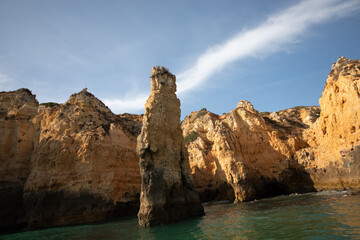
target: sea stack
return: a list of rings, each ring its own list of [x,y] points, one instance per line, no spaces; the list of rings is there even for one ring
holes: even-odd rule
[[[203,215],[204,211],[194,186],[188,159],[188,154],[184,144],[182,133],[180,126],[180,101],[175,94],[176,90],[176,77],[163,67],[153,67],[151,74],[151,93],[145,105],[145,114],[143,120],[143,126],[140,134],[137,139],[137,152],[140,157],[140,170],[142,181],[140,200],[140,209],[138,214],[139,224],[142,226],[151,226],[164,224],[184,219]]]

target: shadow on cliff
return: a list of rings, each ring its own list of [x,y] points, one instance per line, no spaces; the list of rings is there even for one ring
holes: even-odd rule
[[[285,165],[281,171],[281,168],[279,169],[281,172],[277,174],[277,178],[276,176],[271,178],[263,176],[260,172],[260,180],[259,177],[254,184],[256,191],[256,198],[262,198],[271,197],[296,193],[303,193],[312,192],[316,191],[313,180],[310,175],[300,163],[292,156],[290,159],[279,151],[274,148],[270,143],[271,141],[269,137],[265,139],[263,149],[268,149],[269,155],[274,156],[278,155],[281,163]],[[263,118],[268,125],[270,125],[276,129],[280,135],[279,138],[283,141],[287,141],[291,137],[296,137],[293,135],[291,135],[291,131],[288,127],[284,127],[280,125],[276,124],[276,127],[272,122],[271,124],[264,118]],[[306,142],[302,144],[301,148],[307,146]]]
[[[313,180],[311,178],[309,173],[305,169],[305,168],[293,159],[289,159],[289,168],[280,174],[280,178],[278,180],[274,179],[269,183],[268,188],[270,189],[266,195],[266,196],[270,196],[286,194],[299,193],[303,193],[312,192],[316,191]]]
[[[216,169],[216,175],[215,173],[216,178],[210,176],[210,182],[208,182],[205,188],[196,188],[201,202],[226,201],[234,202],[235,196],[234,190],[230,183],[224,181],[220,181],[220,179],[226,179],[226,176],[225,172],[222,168],[217,157],[212,155],[211,158],[214,161]],[[194,167],[195,172],[193,175],[195,182],[200,182],[205,181],[201,177],[206,174],[204,170],[202,170],[197,166]],[[213,167],[209,163],[205,163],[206,169],[210,169]],[[208,151],[206,155],[211,154],[211,151]],[[197,176],[200,176],[200,179],[197,179]]]
[[[126,179],[121,179],[119,183],[112,182],[99,192],[98,187],[93,185],[94,179],[101,178],[103,173],[97,171],[95,175],[91,169],[89,173],[83,172],[86,169],[77,164],[82,164],[82,160],[73,152],[66,150],[62,142],[50,139],[43,139],[44,142],[39,143],[37,154],[33,154],[32,159],[33,168],[32,171],[36,171],[39,176],[48,175],[39,181],[36,176],[32,179],[29,175],[27,186],[31,186],[29,189],[25,188],[22,198],[23,207],[26,214],[27,229],[29,230],[49,227],[71,225],[90,223],[127,215],[134,215],[139,211],[140,201],[140,193],[131,193],[125,192],[124,197],[119,200],[109,199],[109,191],[114,191],[123,180],[125,185]],[[113,174],[115,179],[119,179],[119,176],[115,177],[119,172],[121,165],[117,166],[118,170],[110,163],[105,163],[103,159],[94,159],[100,162],[93,162],[89,169],[94,168],[100,164],[104,165],[108,164],[110,169],[113,171],[108,174]],[[88,174],[91,174],[91,178],[87,178]],[[50,182],[45,182],[47,178]],[[51,148],[53,151],[46,150]],[[72,186],[69,182],[73,182]]]
[[[137,200],[126,202],[119,202],[113,203],[112,201],[106,200],[99,194],[88,192],[90,191],[73,192],[61,190],[59,191],[49,191],[31,192],[24,195],[24,206],[26,210],[28,218],[28,229],[35,229],[53,226],[81,224],[104,220],[121,216],[132,215],[136,214],[139,209],[139,201]]]
[[[317,191],[328,190],[343,190],[352,189],[356,191],[360,190],[360,183],[359,179],[360,173],[360,145],[355,145],[350,148],[344,149],[340,151],[342,157],[336,162],[329,162],[328,166],[322,167],[316,166],[310,167],[306,169],[307,173],[309,174],[315,182],[315,187]],[[302,149],[301,153],[299,150],[297,157],[304,158],[308,157],[311,160],[314,156],[313,150],[311,148],[307,149]],[[306,161],[310,161],[307,158]]]
[[[273,141],[268,134],[261,134],[261,139],[260,143],[256,139],[252,144],[251,140],[256,138],[248,137],[246,144],[242,142],[240,137],[244,128],[250,135],[259,133],[251,131],[252,127],[239,116],[236,113],[233,117],[240,127],[235,130],[231,130],[232,128],[225,123],[224,124],[229,131],[229,136],[226,140],[230,146],[230,150],[238,157],[237,161],[240,161],[243,166],[243,173],[239,175],[236,171],[239,168],[233,167],[234,171],[230,171],[231,180],[230,184],[234,190],[235,197],[235,201],[250,201],[256,199],[296,193],[303,193],[315,191],[314,183],[309,174],[302,165],[301,165],[292,157],[290,159],[274,146],[270,143]],[[272,126],[275,124],[267,122],[264,118],[265,124],[264,132],[274,129],[279,136],[279,142],[287,147],[289,146],[288,139],[292,137],[294,141],[298,141],[299,148],[307,147],[306,143],[296,139],[296,135],[293,135],[288,127],[284,127],[280,125]],[[270,163],[279,164],[275,169],[267,169],[262,165],[261,161]],[[253,146],[248,150],[245,146]]]
[[[0,204],[1,208],[0,215],[0,233],[9,233],[17,230],[26,228],[27,224],[26,214],[23,205],[23,196],[24,182],[8,182],[0,181]]]

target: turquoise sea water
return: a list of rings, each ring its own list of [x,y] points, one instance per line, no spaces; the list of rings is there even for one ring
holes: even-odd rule
[[[330,192],[314,193],[291,196],[283,196],[244,203],[207,205],[205,207],[206,214],[204,217],[158,227],[148,228],[139,227],[136,216],[124,218],[120,218],[110,222],[88,225],[54,228],[36,231],[24,232],[0,236],[0,239],[33,240],[52,239],[83,240],[106,239],[142,239],[146,240],[159,239],[273,239],[360,239],[360,195],[353,195],[345,192]]]

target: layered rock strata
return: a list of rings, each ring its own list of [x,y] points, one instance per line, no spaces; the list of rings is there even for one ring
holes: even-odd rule
[[[317,190],[342,189],[360,189],[360,60],[351,60],[341,56],[333,65],[320,99],[321,114],[319,120],[305,133],[304,140],[308,142],[310,147],[297,152],[294,157],[306,170],[310,175],[315,187]]]
[[[144,191],[147,198],[139,213],[145,226],[202,214],[194,188],[199,192],[201,201],[223,200],[244,201],[277,194],[338,189],[360,189],[360,125],[359,121],[360,107],[360,61],[341,57],[332,67],[320,100],[321,113],[319,107],[298,107],[272,113],[258,113],[248,101],[240,101],[237,107],[229,113],[219,116],[203,109],[187,116],[181,125],[186,147],[189,153],[189,166],[183,140],[178,138],[179,102],[175,94],[175,77],[163,69],[154,69],[152,80],[153,92],[148,101],[144,123],[145,132],[138,143],[142,169],[153,171],[143,175]],[[101,102],[85,90],[71,96],[65,104],[48,103],[39,105],[34,95],[27,88],[9,92],[0,92],[0,231],[24,227],[35,228],[89,222],[138,212],[141,178],[136,150],[136,138],[140,132],[142,116],[131,114],[115,115]],[[175,172],[173,166],[181,166]],[[166,156],[172,156],[173,162]]]
[[[122,118],[115,115],[100,101],[84,89],[77,94],[73,94],[65,104],[50,106],[41,106],[35,120],[40,126],[32,155],[31,172],[26,182],[24,190],[24,205],[27,211],[30,228],[88,222],[136,212],[139,205],[138,199],[140,184],[140,178],[136,148],[136,137],[139,127],[134,127]]]
[[[200,195],[202,201],[220,200],[241,201],[246,201],[270,195],[275,195],[280,193],[305,192],[313,190],[311,181],[298,163],[292,159],[293,154],[298,150],[308,145],[302,138],[302,133],[317,117],[319,111],[318,107],[313,107],[290,109],[277,113],[258,113],[248,101],[240,101],[236,109],[227,114],[220,116],[204,110],[192,113],[181,123],[190,158],[190,164],[195,181],[196,188]]]
[[[142,180],[140,202],[140,209],[138,214],[139,224],[143,226],[150,226],[173,222],[191,217],[200,216],[204,214],[203,208],[200,202],[198,194],[195,190],[189,164],[188,155],[184,143],[180,126],[180,102],[176,95],[176,78],[165,68],[153,67],[151,74],[151,93],[145,105],[145,112],[142,129],[137,141],[137,151],[140,157],[140,168]]]
[[[182,127],[190,158],[190,164],[196,187],[200,194],[202,201],[218,200],[245,201],[263,197],[267,195],[337,189],[360,189],[360,183],[360,124],[360,79],[360,61],[347,59],[342,57],[333,65],[327,80],[320,102],[321,113],[319,107],[300,107],[272,113],[258,113],[248,101],[240,101],[236,109],[222,116],[211,113],[205,110],[194,112],[183,121]]]
[[[0,92],[0,207],[0,230],[7,230],[13,228],[25,227],[27,222],[25,209],[23,207],[23,192],[25,181],[30,173],[31,157],[34,147],[33,141],[37,130],[32,120],[37,115],[38,103],[33,94],[28,89],[19,89],[18,91],[6,92]]]
[[[77,94],[73,94],[65,104],[46,103],[39,106],[34,96],[30,95],[26,92],[13,92],[0,94],[2,114],[1,135],[1,182],[0,186],[5,192],[0,196],[3,206],[10,206],[2,213],[1,220],[5,222],[4,227],[14,226],[17,221],[30,229],[95,221],[128,214],[134,214],[138,211],[141,180],[138,163],[139,159],[136,153],[136,138],[142,128],[137,116],[127,114],[116,116],[100,101],[85,89]],[[11,103],[15,106],[6,105]]]

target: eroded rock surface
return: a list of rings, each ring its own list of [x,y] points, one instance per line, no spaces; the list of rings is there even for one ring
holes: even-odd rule
[[[311,177],[317,190],[340,189],[360,189],[360,60],[351,60],[341,56],[333,65],[320,99],[321,115],[317,121],[306,133],[304,139],[308,142],[311,147],[298,152],[294,157],[298,162],[304,166]]]
[[[204,214],[203,208],[200,202],[198,194],[195,190],[189,164],[188,155],[184,145],[184,141],[180,126],[180,102],[176,95],[176,78],[165,68],[153,67],[151,78],[151,93],[145,105],[145,112],[142,129],[137,141],[137,151],[140,157],[140,168],[142,179],[140,202],[140,209],[138,214],[139,224],[143,226],[152,226],[172,222],[191,217],[199,216]]]
[[[35,228],[47,226],[62,225],[106,219],[112,217],[136,212],[139,205],[140,173],[139,175],[138,157],[136,153],[136,123],[129,124],[129,119],[125,120],[114,114],[100,101],[84,89],[77,94],[73,94],[65,104],[50,106],[40,106],[38,115],[34,121],[38,121],[39,128],[31,160],[31,172],[26,182],[24,193],[24,203],[29,219],[29,228]]]
[[[136,139],[141,129],[142,116],[131,114],[115,115],[100,101],[85,90],[71,96],[65,104],[39,104],[28,89],[0,93],[0,231],[23,227],[36,228],[89,222],[126,214],[132,214],[138,211],[141,186],[141,178],[136,146],[142,158],[140,163],[142,171],[143,191],[141,208],[139,213],[140,223],[144,225],[154,225],[204,214],[194,187],[199,193],[201,201],[223,200],[244,201],[278,194],[336,189],[360,189],[360,61],[341,57],[332,67],[320,100],[321,112],[319,107],[297,107],[273,113],[260,113],[247,101],[240,101],[236,108],[229,113],[219,116],[203,109],[190,114],[181,125],[185,143],[179,136],[180,103],[175,94],[175,77],[162,67],[152,71],[152,92],[147,102],[143,133],[136,144]]]
[[[318,117],[319,107],[305,107],[281,111],[277,113],[260,113],[254,109],[249,101],[240,101],[236,109],[225,115],[219,116],[205,110],[194,112],[183,121],[182,127],[190,158],[190,164],[195,181],[195,185],[200,194],[202,201],[220,200],[243,201],[251,200],[269,195],[275,195],[281,193],[304,192],[313,190],[311,181],[298,163],[292,159],[293,154],[298,150],[308,145],[302,138],[303,130],[307,129],[314,119]]]
[[[25,211],[23,207],[23,190],[25,182],[30,172],[31,156],[34,146],[33,142],[36,132],[36,127],[31,120],[36,116],[38,107],[38,102],[29,90],[25,89],[18,89],[20,90],[9,92],[0,92],[0,207],[0,231],[6,229],[17,228],[26,226],[27,221]]]
[[[258,113],[248,101],[240,101],[236,109],[227,114],[220,116],[204,110],[190,114],[182,123],[182,127],[190,158],[190,164],[195,181],[195,185],[203,201],[218,200],[225,200],[246,201],[272,194],[340,189],[360,189],[360,183],[360,90],[360,61],[347,59],[342,56],[332,67],[320,100],[321,113],[319,107],[297,107],[273,113]]]
[[[136,138],[141,129],[140,116],[129,114],[115,115],[100,101],[91,94],[85,90],[71,96],[65,104],[48,103],[39,105],[35,98],[29,90],[22,89],[17,91],[0,93],[0,201],[1,205],[0,218],[0,230],[8,230],[12,228],[26,227],[30,229],[61,225],[90,222],[128,214],[134,214],[138,211],[141,181],[139,169],[139,159],[136,153]]]

